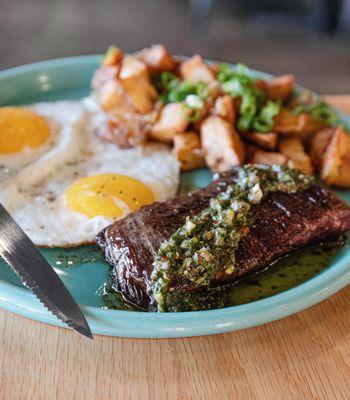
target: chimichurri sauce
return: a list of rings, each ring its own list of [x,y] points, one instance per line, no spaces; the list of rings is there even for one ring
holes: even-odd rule
[[[258,273],[254,275],[249,276],[235,284],[233,284],[213,290],[208,300],[208,296],[200,302],[200,298],[203,294],[198,295],[199,299],[196,303],[198,310],[205,309],[226,307],[253,302],[283,292],[296,286],[312,278],[327,268],[332,261],[336,256],[344,242],[340,239],[335,242],[325,243],[312,246],[299,250],[284,257],[264,271]],[[116,292],[107,284],[104,294],[104,301],[106,308],[134,311],[141,310],[126,303],[123,299],[120,293]]]
[[[250,227],[254,222],[254,215],[253,208],[260,203],[265,196],[272,192],[294,193],[309,188],[314,182],[313,178],[298,171],[282,166],[251,165],[247,164],[237,171],[237,180],[229,185],[215,197],[211,198],[209,206],[196,215],[187,217],[185,224],[174,232],[169,239],[162,243],[154,259],[152,276],[153,282],[153,294],[157,303],[158,311],[178,311],[188,308],[194,310],[199,308],[204,300],[210,303],[213,284],[230,276],[239,275],[239,266],[236,262],[235,254],[243,237],[249,233]]]

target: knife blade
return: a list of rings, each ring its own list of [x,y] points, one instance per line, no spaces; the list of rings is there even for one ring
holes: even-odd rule
[[[19,277],[24,285],[28,287],[44,305],[49,311],[74,330],[87,337],[93,339],[92,333],[86,320],[81,310],[53,268],[46,260],[28,237],[2,205],[0,203],[0,254],[10,267]]]

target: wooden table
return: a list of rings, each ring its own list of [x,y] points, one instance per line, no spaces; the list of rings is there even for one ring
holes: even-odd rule
[[[350,288],[348,287],[326,301],[294,316],[259,327],[215,336],[179,339],[147,340],[117,338],[97,336],[91,341],[65,329],[61,329],[36,322],[0,310],[0,400],[33,399],[124,399],[186,399],[224,400],[229,399],[285,399],[350,399]],[[330,96],[328,100],[350,114],[350,96]]]

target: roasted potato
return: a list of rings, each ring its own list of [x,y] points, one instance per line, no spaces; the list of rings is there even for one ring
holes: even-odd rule
[[[321,178],[329,185],[333,185],[342,188],[350,188],[350,136],[346,133],[342,127],[339,126],[334,129],[327,147],[323,155],[321,164],[320,173]]]
[[[281,165],[285,165],[285,167],[288,163],[288,157],[282,153],[265,151],[258,149],[257,150],[253,152],[253,156],[252,157],[249,161],[249,163],[254,164],[261,164],[274,165],[274,164]]]
[[[109,112],[115,109],[122,109],[130,111],[132,110],[132,106],[125,90],[124,86],[117,80],[109,80],[102,86],[99,89],[96,93],[97,99],[100,105],[104,111]]]
[[[176,63],[174,58],[170,55],[168,51],[163,45],[158,44],[144,49],[137,54],[137,57],[145,63],[151,72],[159,72],[171,70],[175,69]]]
[[[123,57],[123,53],[119,48],[112,46],[107,52],[107,53],[102,62],[101,65],[105,67],[115,66],[117,65],[122,61]]]
[[[108,116],[107,123],[107,128],[101,131],[103,140],[112,141],[122,148],[128,148],[136,146],[141,144],[145,142],[146,138],[146,134],[148,127],[146,121],[145,122],[140,114],[122,113],[115,112],[117,113]]]
[[[288,166],[289,166],[309,175],[313,174],[313,167],[309,155],[305,152],[303,143],[301,139],[297,137],[284,137],[279,142],[279,148],[282,154],[288,157]]]
[[[228,95],[225,95],[218,97],[215,102],[214,105],[213,113],[218,116],[223,118],[232,124],[234,124],[236,117],[236,113],[234,105],[234,101],[232,97]]]
[[[330,141],[333,134],[335,130],[334,128],[328,128],[320,131],[315,134],[311,140],[309,144],[309,153],[311,160],[313,164],[318,170],[321,166],[322,162],[322,158]]]
[[[119,74],[119,78],[121,81],[126,80],[133,78],[138,78],[143,79],[150,82],[150,74],[146,64],[134,56],[129,56],[124,58],[121,67]]]
[[[200,55],[196,55],[189,59],[190,60],[185,61],[181,64],[180,69],[181,77],[185,80],[192,82],[204,82],[208,84],[216,80],[214,74],[207,64],[204,61]]]
[[[158,95],[156,90],[151,83],[148,69],[145,63],[139,60],[135,57],[129,56],[123,60],[119,76],[120,81],[124,87],[136,112],[144,114],[151,112]]]
[[[254,156],[257,151],[261,151],[261,149],[257,146],[247,143],[245,145],[245,163],[250,163]]]
[[[277,146],[278,138],[278,134],[274,132],[267,133],[253,132],[240,132],[241,136],[249,141],[258,145],[265,149],[270,150],[274,150]]]
[[[287,99],[290,96],[294,89],[295,79],[293,75],[289,74],[273,78],[266,82],[266,89],[269,99],[274,101],[280,99],[283,101]]]
[[[222,118],[217,116],[210,116],[203,121],[200,131],[202,147],[204,152],[204,156],[207,164],[212,170],[221,172],[226,170],[231,167],[243,164],[245,156],[244,145],[239,136],[234,130],[233,125]]]
[[[98,92],[105,83],[112,80],[116,80],[117,79],[120,68],[120,66],[110,66],[108,67],[104,66],[100,66],[95,72],[92,79],[92,87],[94,91]]]
[[[167,143],[171,143],[176,133],[185,131],[189,123],[188,115],[183,103],[179,102],[175,103],[166,104],[161,111],[158,119],[150,130],[149,135],[150,138],[156,140]]]
[[[324,126],[323,124],[313,120],[313,119],[310,115],[306,114],[295,115],[290,111],[284,108],[282,108],[280,112],[274,119],[274,126],[273,130],[279,133],[286,135],[298,136],[304,139],[308,138],[314,133],[323,128]]]
[[[146,114],[152,111],[155,102],[157,98],[157,93],[155,89],[148,81],[138,78],[130,78],[122,81],[122,85],[123,85],[127,93],[136,112]]]
[[[179,161],[181,166],[181,170],[189,170],[206,166],[201,147],[200,138],[198,133],[193,131],[186,132],[176,133],[174,136],[174,146],[173,151],[175,155]]]

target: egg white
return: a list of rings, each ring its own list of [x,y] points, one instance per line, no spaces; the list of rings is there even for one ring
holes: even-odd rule
[[[94,133],[94,125],[98,119],[98,110],[87,109],[82,102],[57,102],[33,106],[35,110],[62,127],[60,137],[53,148],[34,162],[26,166],[14,175],[0,189],[0,200],[36,245],[52,247],[69,247],[94,242],[96,234],[106,226],[113,222],[113,218],[98,216],[91,218],[68,208],[64,202],[63,195],[66,189],[81,177],[110,173],[129,176],[142,182],[153,192],[155,200],[162,201],[176,194],[179,183],[179,164],[167,145],[149,144],[144,146],[125,150],[119,149],[115,144],[102,141]],[[125,207],[125,214],[129,210]]]
[[[40,103],[25,107],[43,118],[45,118],[50,128],[50,136],[47,141],[37,148],[33,148],[25,147],[19,152],[8,154],[0,154],[0,183],[2,183],[10,178],[24,168],[35,162],[56,147],[62,136],[65,132],[63,128],[72,123],[83,113],[84,109],[82,104],[75,102],[63,101],[65,102],[51,103]]]

